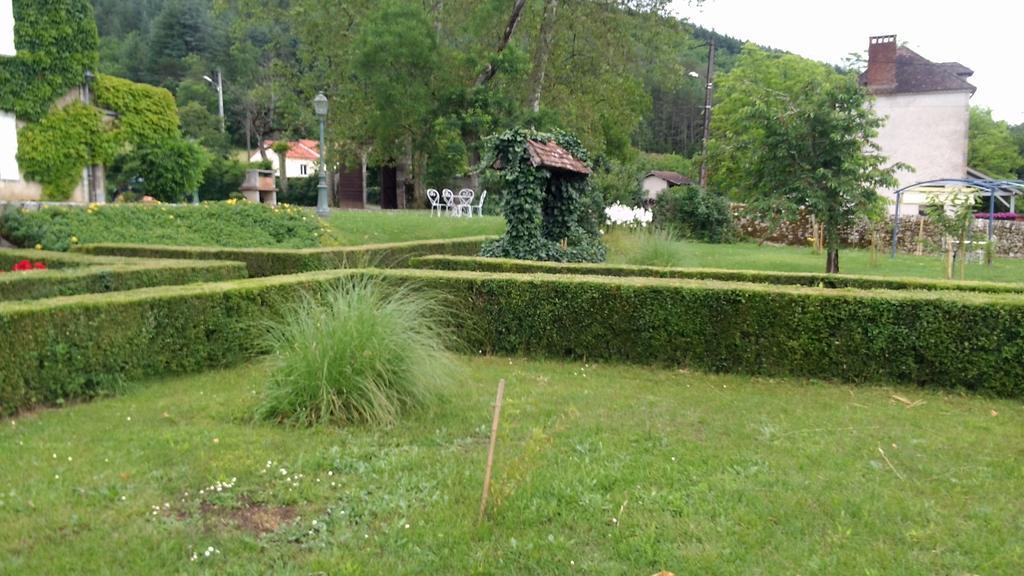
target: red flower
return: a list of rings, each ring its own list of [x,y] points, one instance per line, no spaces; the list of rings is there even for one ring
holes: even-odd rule
[[[17,272],[21,272],[35,270],[47,270],[46,266],[44,262],[36,262],[34,263],[28,260],[22,260],[12,266],[12,270]]]

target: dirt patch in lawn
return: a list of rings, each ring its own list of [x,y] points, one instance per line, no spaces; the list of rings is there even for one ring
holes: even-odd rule
[[[230,524],[241,530],[254,534],[260,535],[275,532],[295,520],[298,516],[297,510],[290,506],[274,506],[258,504],[246,499],[237,506],[225,507],[205,502],[201,504],[199,514],[204,521],[212,521]]]

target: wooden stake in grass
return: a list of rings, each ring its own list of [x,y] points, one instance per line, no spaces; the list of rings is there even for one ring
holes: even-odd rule
[[[489,492],[495,450],[501,410],[506,380],[502,378],[499,382],[496,400],[494,408],[492,426],[484,480],[482,497],[480,506],[478,522],[482,522],[485,515]]]

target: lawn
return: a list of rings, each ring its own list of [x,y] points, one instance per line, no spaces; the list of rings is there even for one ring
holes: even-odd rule
[[[352,245],[436,239],[443,239],[502,234],[505,228],[504,218],[493,216],[466,218],[458,218],[431,216],[429,211],[423,210],[392,211],[374,210],[366,211],[333,211],[327,219],[330,230],[322,239],[323,245]]]
[[[608,262],[619,264],[712,268],[821,273],[825,271],[825,253],[818,254],[811,248],[774,245],[759,245],[751,240],[730,244],[710,244],[688,241],[670,241],[646,231],[634,232],[615,230],[605,236],[604,240],[609,247]],[[913,277],[937,279],[944,279],[944,262],[942,256],[918,256],[902,253],[892,260],[887,252],[877,254],[874,261],[869,250],[843,249],[840,253],[841,272],[847,274]],[[1024,282],[1024,259],[997,258],[991,266],[975,263],[967,264],[966,279],[981,281]]]
[[[299,430],[250,421],[249,415],[266,373],[264,364],[134,385],[121,397],[23,415],[0,427],[0,574],[117,573],[328,574],[650,574],[664,568],[679,574],[1017,574],[1024,563],[1024,407],[1020,403],[910,389],[844,386],[833,383],[721,376],[633,367],[466,357],[466,373],[449,384],[444,404],[386,431],[363,428]],[[496,462],[493,506],[486,522],[478,527],[476,517],[495,384],[500,377],[509,381]]]

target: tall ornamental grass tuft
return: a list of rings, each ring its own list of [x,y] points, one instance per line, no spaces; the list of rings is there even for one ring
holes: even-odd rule
[[[458,365],[449,350],[454,338],[446,328],[445,318],[449,311],[438,293],[407,287],[384,286],[378,279],[352,279],[320,299],[308,297],[295,306],[283,320],[268,325],[268,338],[273,350],[271,371],[267,389],[256,411],[259,418],[303,426],[322,424],[368,424],[374,426],[391,426],[405,413],[428,405],[437,395],[439,384],[458,375]]]

